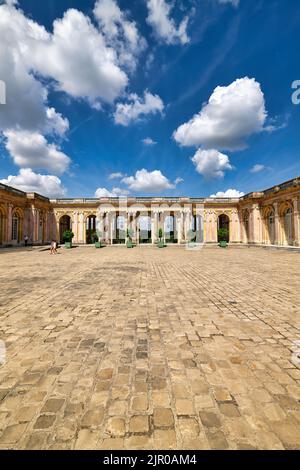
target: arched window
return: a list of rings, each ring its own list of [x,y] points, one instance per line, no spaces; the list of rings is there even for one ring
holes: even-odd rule
[[[20,243],[21,239],[21,220],[20,216],[17,212],[15,213],[14,214],[12,220],[12,241],[16,241],[16,242]]]

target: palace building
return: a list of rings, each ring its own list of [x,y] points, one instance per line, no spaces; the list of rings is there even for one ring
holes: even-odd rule
[[[165,243],[182,244],[190,240],[191,232],[199,243],[213,244],[218,242],[218,228],[227,228],[229,233],[229,242],[233,244],[288,246],[300,247],[300,177],[260,192],[250,193],[241,198],[182,198],[160,197],[81,199],[58,199],[52,200],[34,193],[28,193],[0,184],[0,247],[23,245],[26,236],[29,244],[38,245],[48,244],[53,239],[63,243],[63,233],[70,229],[74,234],[74,244],[88,244],[93,242],[93,233],[98,232],[102,241],[108,244],[125,243],[128,228],[135,243],[156,243],[158,239],[158,230],[162,229]]]

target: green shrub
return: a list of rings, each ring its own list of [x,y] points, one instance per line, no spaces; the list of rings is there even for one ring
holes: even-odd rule
[[[66,230],[63,234],[63,239],[64,243],[71,243],[74,237],[74,233],[70,230]]]

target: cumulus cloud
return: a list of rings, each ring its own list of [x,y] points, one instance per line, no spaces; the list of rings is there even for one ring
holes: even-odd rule
[[[135,121],[139,120],[143,117],[163,112],[164,108],[164,104],[160,97],[152,94],[147,89],[144,93],[144,97],[140,98],[137,94],[130,94],[128,98],[129,103],[118,103],[115,110],[114,117],[115,123],[120,125],[127,126],[131,123]]]
[[[264,170],[265,168],[265,166],[261,164],[256,164],[251,168],[250,172],[253,173],[258,173]]]
[[[10,176],[6,179],[0,180],[0,183],[7,185],[26,192],[35,192],[44,196],[48,197],[57,198],[65,196],[66,191],[62,184],[61,180],[57,177],[52,175],[43,175],[35,173],[30,169],[28,168],[26,169],[21,169],[18,175],[14,176]]]
[[[196,167],[196,171],[202,175],[206,178],[223,178],[226,170],[232,170],[233,168],[231,164],[228,156],[214,149],[207,150],[199,149],[196,153],[192,159],[192,161]]]
[[[119,63],[122,65],[127,66],[132,70],[134,70],[137,64],[138,55],[146,48],[147,44],[144,38],[139,33],[135,21],[129,21],[126,13],[122,12],[115,0],[97,0],[94,9],[94,15],[98,22],[102,32],[105,36],[109,44],[113,45],[118,54]]]
[[[135,176],[126,177],[122,181],[122,183],[126,184],[131,191],[136,192],[144,192],[149,193],[153,192],[158,192],[169,189],[174,189],[175,185],[170,182],[159,170],[148,172],[145,168],[136,172]]]
[[[228,86],[218,86],[209,99],[208,103],[203,105],[202,110],[189,121],[178,128],[174,133],[174,137],[177,143],[183,146],[203,146],[206,148],[212,148],[220,150],[238,150],[245,147],[247,138],[253,134],[262,132],[267,116],[264,97],[260,85],[256,80],[246,77],[235,81]]]
[[[148,14],[147,20],[148,24],[152,27],[157,37],[161,40],[167,44],[177,44],[175,43],[187,44],[190,40],[187,33],[187,28],[189,20],[188,16],[185,17],[177,27],[174,20],[174,19],[170,17],[171,12],[173,8],[173,4],[167,3],[167,0],[147,0]]]
[[[223,192],[217,192],[217,193],[210,196],[212,198],[239,198],[244,196],[246,194],[235,189],[228,189],[227,191]]]
[[[157,142],[152,139],[153,138],[148,137],[142,140],[142,141],[144,145],[148,146],[152,146],[157,144]]]
[[[6,148],[9,152],[13,159],[15,164],[22,168],[27,168],[44,169],[57,174],[61,174],[68,168],[71,161],[69,157],[62,152],[56,144],[49,144],[43,135],[27,131],[16,131],[13,130],[4,132],[4,135],[6,139],[5,144]]]
[[[57,145],[48,143],[45,136],[63,136],[69,128],[69,121],[48,104],[48,89],[51,84],[56,90],[61,91],[74,98],[86,100],[93,107],[100,109],[102,103],[113,103],[117,97],[123,95],[128,82],[126,68],[134,70],[138,55],[147,44],[140,35],[134,22],[128,20],[127,15],[121,11],[115,0],[97,0],[93,13],[98,25],[95,25],[87,15],[74,8],[67,10],[62,17],[54,20],[52,32],[48,32],[45,27],[26,16],[18,6],[18,1],[8,0],[0,5],[0,63],[1,79],[6,85],[6,106],[0,108],[0,132],[5,134],[7,148],[11,153],[15,163],[22,167],[26,165],[30,168],[42,168],[60,173],[68,167],[70,159],[62,153]]]
[[[120,197],[125,197],[129,195],[129,191],[124,189],[118,188],[113,188],[110,192],[108,189],[104,188],[98,188],[95,193],[95,197],[97,198],[101,198]]]
[[[48,89],[31,73],[32,65],[32,59],[39,45],[49,37],[46,30],[33,21],[25,17],[22,11],[15,8],[11,2],[11,5],[4,4],[0,5],[0,61],[1,79],[6,83],[6,106],[0,108],[0,130],[15,128],[39,131],[45,133],[53,132],[62,135],[69,126],[67,119],[65,119],[52,108],[48,108]]]
[[[48,36],[46,40],[42,41],[32,58],[32,64],[36,71],[55,80],[58,88],[74,98],[86,99],[92,106],[99,108],[102,102],[112,103],[124,90],[128,82],[127,74],[120,68],[117,52],[105,42],[105,38],[101,33],[92,23],[90,18],[74,8],[66,11],[62,19],[55,19],[53,26],[53,34]]]

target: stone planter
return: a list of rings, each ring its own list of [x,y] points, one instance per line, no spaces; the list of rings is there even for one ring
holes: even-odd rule
[[[157,243],[159,244],[157,245],[159,249],[160,248],[164,248],[167,246],[164,244],[165,243],[161,241]]]
[[[95,248],[97,249],[101,249],[102,247],[102,246],[101,242],[95,242]]]
[[[65,242],[65,248],[67,249],[71,249],[72,247],[72,242]]]
[[[221,241],[219,244],[220,247],[223,248],[227,248],[227,244],[228,245],[226,241]]]
[[[126,246],[128,249],[132,249],[134,247],[132,242],[133,241],[129,240],[126,242]]]

